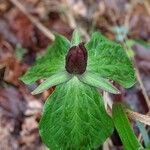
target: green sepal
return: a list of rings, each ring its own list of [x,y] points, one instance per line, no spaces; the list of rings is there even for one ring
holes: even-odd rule
[[[110,83],[109,80],[105,79],[101,77],[100,76],[98,73],[95,73],[89,72],[88,71],[83,74],[84,75],[79,76],[79,80],[84,83],[89,84],[87,85],[93,86],[97,88],[99,88],[103,90],[114,94],[118,94],[120,93],[119,90]]]
[[[81,35],[79,29],[75,29],[73,32],[71,42],[71,46],[75,46],[79,45],[80,42],[81,44]]]
[[[66,82],[71,79],[72,75],[69,74],[65,71],[61,72],[60,72],[51,76],[48,78],[35,89],[32,93],[32,95],[35,95],[41,93],[49,88],[53,86],[55,86],[62,83]]]

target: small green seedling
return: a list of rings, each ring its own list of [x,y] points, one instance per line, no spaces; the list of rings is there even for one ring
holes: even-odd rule
[[[39,124],[39,130],[42,140],[50,150],[90,150],[103,144],[108,137],[113,133],[114,127],[118,129],[119,134],[123,140],[123,145],[129,140],[124,140],[124,136],[129,136],[134,132],[129,128],[129,133],[124,135],[122,132],[127,132],[124,130],[128,130],[128,121],[126,126],[122,124],[122,129],[119,130],[122,123],[126,124],[127,119],[125,116],[125,122],[117,121],[122,119],[116,117],[118,109],[122,114],[122,109],[120,110],[118,105],[114,106],[113,117],[110,117],[107,113],[105,109],[102,95],[96,90],[99,88],[105,91],[115,94],[120,94],[119,90],[109,82],[111,80],[116,81],[124,87],[129,88],[134,85],[135,79],[134,70],[132,64],[123,49],[120,45],[109,40],[98,32],[93,33],[91,39],[86,44],[81,41],[79,32],[75,30],[71,42],[61,35],[56,34],[54,43],[49,47],[45,55],[37,59],[35,65],[30,68],[25,75],[21,78],[24,83],[30,84],[40,79],[46,79],[43,83],[32,92],[32,94],[39,94],[51,87],[56,85],[56,90],[48,98],[44,106],[43,114]],[[141,148],[141,144],[139,144],[135,136],[131,136],[132,140],[135,140],[135,146],[130,147],[132,143],[127,143],[126,150],[136,150]]]

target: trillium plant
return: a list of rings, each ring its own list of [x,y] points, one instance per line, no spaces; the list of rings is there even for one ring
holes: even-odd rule
[[[129,144],[131,148],[126,149],[132,150],[132,145],[126,139],[122,138],[122,133],[129,127],[129,129],[125,136],[134,131],[129,126],[129,122],[121,104],[116,104],[112,112],[112,116],[108,115],[107,111],[105,110],[103,98],[100,91],[106,91],[115,94],[120,94],[119,90],[109,81],[114,81],[121,85],[125,88],[129,88],[135,84],[135,78],[133,66],[122,47],[118,44],[109,40],[98,32],[93,33],[91,39],[86,43],[81,42],[79,31],[74,30],[71,42],[61,35],[56,34],[54,43],[50,46],[49,46],[45,55],[37,59],[35,65],[31,67],[21,79],[25,84],[31,84],[40,79],[45,79],[43,83],[38,86],[32,93],[33,95],[41,93],[51,87],[56,86],[55,90],[48,98],[44,106],[42,117],[39,124],[39,132],[43,142],[51,150],[89,150],[94,149],[102,145],[113,132],[116,127],[123,143],[126,141],[125,149]],[[134,135],[130,135],[131,139],[134,144],[133,150],[138,150],[141,146]],[[124,117],[126,121],[125,120],[124,125],[119,117]],[[123,127],[119,127],[121,123]]]

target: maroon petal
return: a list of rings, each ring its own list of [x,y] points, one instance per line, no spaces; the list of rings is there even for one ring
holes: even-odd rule
[[[85,47],[84,48],[84,43],[81,43],[77,46],[75,46],[71,47],[66,57],[66,65],[65,67],[68,73],[69,72],[71,74],[83,74],[85,72],[87,64],[87,51]]]

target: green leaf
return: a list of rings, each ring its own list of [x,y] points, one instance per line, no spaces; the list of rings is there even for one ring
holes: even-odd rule
[[[51,76],[48,78],[41,84],[32,92],[33,95],[41,93],[49,88],[53,86],[55,86],[62,83],[66,82],[71,79],[72,76],[65,71],[61,72],[60,72]]]
[[[118,89],[111,84],[108,80],[101,77],[100,76],[100,75],[95,73],[89,72],[85,72],[84,74],[79,77],[79,80],[84,83],[89,84],[87,85],[93,86],[97,88],[100,88],[106,91],[114,94],[118,94],[120,93]]]
[[[87,47],[89,56],[88,58],[88,63],[87,70],[90,71],[99,73],[101,77],[110,79],[116,81],[122,85],[126,88],[128,88],[132,86],[135,82],[135,77],[134,70],[132,64],[126,54],[122,47],[118,44],[109,40],[100,34],[100,33],[97,32],[93,34],[91,39],[86,45],[86,49]]]
[[[80,29],[75,29],[73,33],[71,42],[71,46],[77,46],[81,41],[81,36],[79,30]]]
[[[149,145],[143,150],[150,150],[150,142]]]
[[[150,143],[150,139],[147,131],[143,123],[142,123],[138,121],[136,123],[138,128],[139,128],[141,135],[142,135],[145,147],[147,147]]]
[[[44,112],[40,122],[39,128],[40,130],[40,134],[44,143],[52,150],[90,150],[102,144],[112,133],[113,129],[113,125],[112,120],[106,112],[102,98],[94,87],[91,87],[79,81],[77,77],[74,77],[66,83],[61,85],[57,86],[56,90],[48,99],[46,103],[44,108]]]
[[[141,144],[138,141],[131,126],[123,107],[122,104],[117,103],[113,105],[113,109],[112,111],[114,123],[122,142],[124,146],[125,150],[141,150],[143,148]]]
[[[64,37],[60,35],[57,34],[54,42],[47,50],[46,54],[40,58],[37,59],[35,65],[30,68],[29,69],[26,73],[21,79],[24,83],[29,84],[33,83],[37,80],[49,77],[49,76],[54,74],[60,71],[66,70],[65,69],[65,56],[70,46],[70,42]]]

